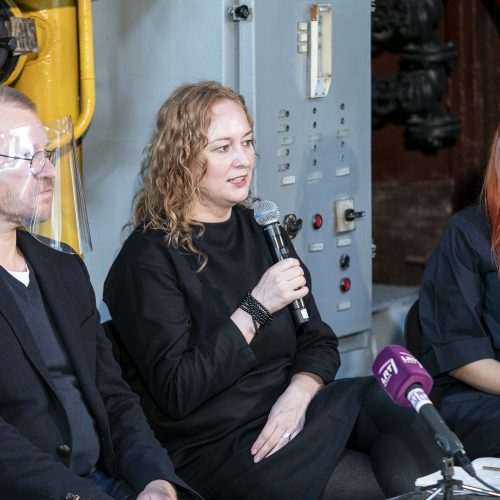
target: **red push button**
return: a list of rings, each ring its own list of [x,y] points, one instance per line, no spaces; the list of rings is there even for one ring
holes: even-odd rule
[[[323,223],[323,217],[318,213],[314,215],[313,218],[312,224],[314,229],[318,229],[322,227]]]
[[[343,293],[348,292],[351,288],[351,282],[350,278],[342,278],[340,282],[340,288]]]

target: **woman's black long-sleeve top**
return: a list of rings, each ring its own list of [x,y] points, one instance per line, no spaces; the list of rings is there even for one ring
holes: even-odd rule
[[[242,207],[235,207],[229,220],[222,223],[206,223],[203,237],[196,238],[196,245],[208,254],[208,264],[199,273],[195,256],[166,245],[163,232],[135,230],[127,240],[112,267],[105,283],[104,298],[121,339],[139,376],[128,378],[141,396],[145,411],[159,439],[167,446],[179,473],[208,496],[223,482],[245,477],[245,473],[251,470],[252,484],[265,480],[257,472],[264,466],[253,464],[249,448],[262,429],[273,405],[288,385],[293,374],[304,371],[316,374],[327,384],[333,380],[340,365],[336,336],[321,319],[311,293],[304,298],[311,319],[297,330],[287,307],[275,313],[273,321],[265,325],[249,345],[230,317],[247,291],[253,288],[273,262],[261,229],[253,220],[251,211]],[[366,382],[361,380],[348,388],[342,381],[331,385],[328,398],[320,393],[311,403],[305,427],[299,436],[279,452],[262,462],[267,464],[264,476],[276,466],[274,476],[282,474],[290,483],[290,472],[301,462],[303,473],[321,476],[316,487],[326,482],[346,442],[357,415]],[[325,451],[323,431],[334,424],[333,444]],[[300,494],[301,488],[292,481],[290,485],[292,497]],[[310,275],[305,268],[307,284],[311,288]],[[295,257],[292,244],[284,234]]]

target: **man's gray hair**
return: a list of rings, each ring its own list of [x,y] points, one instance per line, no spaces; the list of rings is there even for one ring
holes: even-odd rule
[[[31,99],[21,92],[11,87],[7,86],[0,86],[0,104],[4,104],[16,106],[30,111],[36,112],[36,105]]]

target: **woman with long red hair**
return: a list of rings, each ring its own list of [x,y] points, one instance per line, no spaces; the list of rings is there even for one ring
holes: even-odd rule
[[[419,302],[419,316],[422,333],[422,362],[432,375],[444,379],[446,383],[440,406],[441,414],[448,424],[462,440],[469,457],[500,455],[500,321],[500,123],[493,137],[479,202],[455,214],[447,227],[441,240],[429,260],[421,284]]]

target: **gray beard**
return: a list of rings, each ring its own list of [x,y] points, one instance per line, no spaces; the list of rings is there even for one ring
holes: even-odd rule
[[[36,220],[33,221],[35,208],[33,207],[36,200],[36,195],[33,195],[33,204],[28,204],[22,201],[9,184],[0,179],[0,219],[18,226],[30,225],[33,222],[39,223],[49,219],[50,217],[50,205],[47,205],[47,207],[42,214],[36,214]],[[41,188],[42,189],[45,187],[45,183]]]

